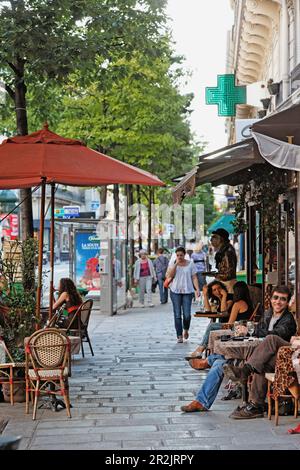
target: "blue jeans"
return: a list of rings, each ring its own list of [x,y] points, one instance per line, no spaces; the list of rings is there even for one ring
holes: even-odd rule
[[[164,281],[161,277],[157,277],[158,284],[159,288],[160,296],[160,302],[163,303],[167,303],[168,301],[168,289],[163,286]]]
[[[227,362],[223,355],[212,354],[208,356],[207,360],[211,368],[201,388],[197,394],[196,399],[199,402],[207,409],[211,407],[214,402],[216,398],[224,376],[223,365]]]
[[[194,293],[184,294],[178,294],[170,291],[170,295],[173,306],[174,318],[175,327],[177,335],[177,337],[182,336],[183,330],[189,330],[191,318],[191,306]],[[183,322],[182,319],[182,313],[183,315]]]
[[[203,286],[207,284],[206,279],[206,277],[202,275],[202,273],[201,272],[197,272],[197,276],[199,285],[199,290],[201,291],[203,290]]]
[[[207,328],[202,338],[200,345],[204,347],[207,347],[209,340],[209,336],[211,331],[221,330],[222,328],[222,324],[220,323],[215,323],[211,322],[207,327]]]

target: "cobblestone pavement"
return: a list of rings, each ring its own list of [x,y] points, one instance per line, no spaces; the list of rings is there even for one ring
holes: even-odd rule
[[[70,391],[72,407],[72,419],[67,418],[65,411],[38,410],[36,421],[24,413],[25,403],[17,404],[13,407],[8,404],[0,403],[0,419],[8,420],[3,435],[23,435],[20,448],[25,449],[174,449],[300,449],[300,436],[287,434],[287,429],[296,425],[297,421],[292,417],[280,417],[278,428],[265,418],[243,421],[233,421],[227,416],[241,402],[237,400],[224,402],[217,399],[210,412],[185,414],[180,411],[180,406],[191,401],[208,373],[192,370],[184,359],[185,355],[194,349],[207,323],[206,319],[192,318],[190,341],[177,345],[174,330],[171,304],[160,306],[156,297],[155,308],[134,308],[112,317],[93,312],[90,327],[90,334],[96,357],[91,356],[86,348],[86,357],[76,356],[70,380]],[[221,388],[220,397],[226,392]]]

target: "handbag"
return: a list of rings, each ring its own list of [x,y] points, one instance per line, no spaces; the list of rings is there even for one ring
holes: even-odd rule
[[[163,284],[165,288],[169,288],[170,285],[173,280],[173,278],[167,278],[165,279]]]
[[[152,280],[152,288],[151,286],[152,293],[155,293],[157,285],[158,285],[158,281]]]

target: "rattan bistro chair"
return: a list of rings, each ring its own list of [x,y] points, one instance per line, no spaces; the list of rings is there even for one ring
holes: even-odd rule
[[[74,335],[80,337],[81,345],[82,356],[84,357],[84,353],[83,342],[88,342],[92,356],[94,356],[94,354],[91,343],[88,333],[88,326],[91,313],[93,305],[93,299],[89,299],[84,302],[81,305],[75,313],[68,326],[64,331],[68,334]]]
[[[70,342],[67,336],[62,332],[55,328],[36,331],[28,340],[25,351],[26,365],[25,371],[26,383],[26,413],[29,413],[29,392],[34,395],[33,420],[36,419],[37,404],[39,395],[43,394],[48,395],[61,395],[65,403],[68,417],[71,417],[70,408],[68,378],[68,368],[70,357]]]

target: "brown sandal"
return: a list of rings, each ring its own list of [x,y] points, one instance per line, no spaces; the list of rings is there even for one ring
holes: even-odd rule
[[[199,370],[203,370],[209,368],[211,368],[210,367],[208,363],[207,359],[200,359],[194,358],[189,360],[189,365],[194,369]]]

